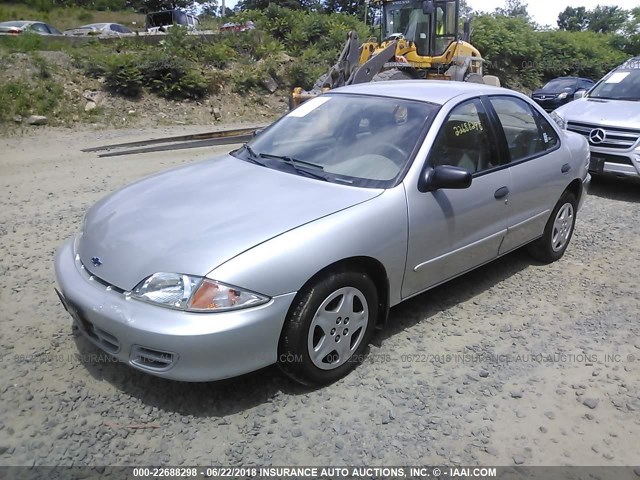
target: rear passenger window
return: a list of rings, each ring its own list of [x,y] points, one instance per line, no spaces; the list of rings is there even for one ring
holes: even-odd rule
[[[556,132],[549,122],[544,118],[542,114],[534,110],[534,113],[540,129],[542,136],[544,151],[549,150],[555,147],[559,142],[559,140]]]
[[[440,130],[430,154],[429,161],[432,166],[447,165],[461,167],[472,173],[480,172],[498,166],[498,156],[494,144],[490,140],[488,120],[482,104],[479,100],[473,100],[462,104],[454,108]]]
[[[516,162],[537,155],[555,147],[558,142],[558,138],[554,130],[540,113],[531,108],[529,104],[522,100],[514,97],[492,97],[490,100],[498,116],[506,137],[510,154],[510,162]]]

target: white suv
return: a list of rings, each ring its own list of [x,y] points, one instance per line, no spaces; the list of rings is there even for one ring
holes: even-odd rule
[[[584,135],[588,139],[591,152],[590,172],[598,174],[610,174],[626,177],[640,177],[640,56],[629,60],[605,76],[582,98],[558,108],[551,115],[562,128]]]

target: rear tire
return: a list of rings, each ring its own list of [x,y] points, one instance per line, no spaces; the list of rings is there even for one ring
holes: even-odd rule
[[[278,364],[285,373],[297,382],[307,385],[324,385],[329,384],[345,376],[361,362],[375,328],[378,312],[378,299],[377,290],[372,280],[364,272],[337,270],[322,277],[302,289],[293,301],[280,338],[278,349]]]
[[[544,263],[551,263],[561,258],[564,254],[569,244],[572,237],[575,225],[577,208],[577,199],[573,193],[565,191],[554,208],[547,223],[542,237],[528,245],[528,252],[534,258]]]
[[[386,81],[407,80],[411,80],[414,78],[407,73],[401,70],[395,69],[391,69],[380,72],[373,77],[371,81],[373,82]]]

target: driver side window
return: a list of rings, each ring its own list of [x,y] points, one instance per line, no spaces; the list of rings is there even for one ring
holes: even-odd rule
[[[478,173],[498,166],[498,157],[495,147],[495,142],[491,141],[488,118],[481,102],[476,99],[464,103],[454,108],[441,128],[431,150],[429,161],[432,166],[449,165],[463,168],[472,173]]]

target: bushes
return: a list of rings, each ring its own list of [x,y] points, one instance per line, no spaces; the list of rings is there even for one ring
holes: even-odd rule
[[[110,55],[105,61],[104,77],[106,90],[131,98],[139,97],[144,88],[165,98],[174,99],[198,99],[206,95],[208,91],[208,82],[199,71],[195,70],[187,60],[170,56],[165,53],[160,53],[147,58],[143,55],[129,54]]]
[[[163,97],[171,99],[182,99],[187,98],[198,99],[206,95],[208,90],[208,83],[201,73],[194,69],[187,60],[169,55],[165,53],[161,53],[150,57],[144,61],[141,68],[143,83],[149,90]]]
[[[189,35],[181,28],[171,28],[159,47],[120,43],[113,46],[122,53],[114,54],[103,46],[94,46],[89,53],[76,54],[76,62],[90,76],[104,76],[106,89],[130,97],[136,97],[145,89],[161,96],[174,99],[198,99],[212,92],[221,90],[223,82],[231,81],[231,90],[238,92],[265,89],[265,82],[271,77],[287,90],[294,86],[311,88],[318,77],[335,62],[349,30],[355,29],[365,38],[369,32],[367,27],[351,16],[339,14],[328,15],[314,12],[293,11],[274,5],[263,11],[240,12],[233,20],[240,24],[252,19],[258,28],[244,32],[230,32],[219,35],[213,43]],[[226,75],[220,74],[220,70],[227,69],[234,64],[232,72]],[[293,59],[286,54],[298,57]]]
[[[4,83],[0,83],[0,103],[2,107],[0,110],[0,123],[9,122],[15,115],[28,116],[32,114],[47,115],[54,113],[64,98],[64,91],[62,86],[50,79],[44,80],[37,79],[32,82],[18,81],[11,81]]]
[[[129,54],[117,54],[109,56],[106,60],[104,72],[105,86],[109,91],[131,98],[136,98],[141,94],[143,85],[143,77],[137,56]]]
[[[485,66],[485,72],[497,75],[505,86],[512,87],[538,88],[545,80],[560,76],[581,76],[597,80],[627,57],[623,52],[616,48],[614,36],[592,32],[544,31],[536,31],[533,25],[524,18],[489,15],[474,18],[472,38],[472,42],[488,62]]]

